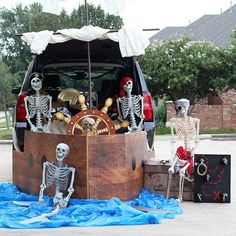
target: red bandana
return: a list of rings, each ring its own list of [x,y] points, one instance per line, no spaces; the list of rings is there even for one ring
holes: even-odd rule
[[[120,97],[124,97],[126,94],[126,93],[124,89],[124,85],[129,81],[133,81],[132,78],[128,77],[123,77],[120,83]]]

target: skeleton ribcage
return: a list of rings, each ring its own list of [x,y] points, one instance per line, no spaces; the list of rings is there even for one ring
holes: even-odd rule
[[[133,110],[135,114],[139,117],[140,117],[141,113],[140,103],[141,97],[139,96],[132,96],[132,100]]]
[[[132,106],[134,114],[136,114],[139,118],[141,114],[140,103],[141,98],[140,96],[132,95],[131,98],[131,105],[129,102],[129,97],[125,96],[127,97],[122,97],[120,101],[121,102],[121,106],[122,114],[124,118],[128,118],[127,117],[129,114],[129,110],[130,112],[131,106]]]
[[[41,113],[45,116],[48,116],[49,112],[49,100],[48,96],[41,96],[40,99],[40,109]]]
[[[189,140],[194,140],[196,137],[196,132],[197,134],[195,123],[195,119],[191,117],[187,117],[187,120],[184,121],[180,118],[176,118],[172,120],[174,120],[176,133],[179,138],[183,140],[187,136]]]
[[[43,116],[48,116],[49,110],[49,100],[48,96],[41,96],[37,98],[35,97],[37,96],[29,96],[27,97],[28,107],[29,113],[31,117],[34,117],[37,111],[43,114]]]
[[[28,110],[31,117],[34,117],[36,112],[36,97],[34,96],[30,96],[28,97],[27,98],[28,106]]]
[[[120,101],[121,103],[121,108],[122,114],[124,119],[126,119],[129,114],[130,106],[128,97],[122,97]]]
[[[55,183],[61,190],[66,190],[68,185],[70,175],[71,171],[71,168],[67,167],[62,167],[60,168],[56,166],[52,163],[48,163],[47,167],[46,178],[46,186],[48,187]]]

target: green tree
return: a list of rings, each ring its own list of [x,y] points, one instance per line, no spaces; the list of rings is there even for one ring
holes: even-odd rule
[[[218,48],[207,42],[197,42],[191,41],[191,38],[183,37],[180,39],[170,39],[150,46],[146,51],[145,55],[138,58],[138,60],[144,71],[144,73],[150,76],[147,82],[153,95],[157,95],[165,97],[174,101],[181,98],[186,98],[190,100],[191,104],[195,104],[200,98],[205,98],[209,92],[216,95],[224,89],[229,88],[230,77],[232,69],[232,64],[230,54],[228,49]]]
[[[84,6],[80,5],[69,15],[64,11],[61,12],[59,16],[42,12],[42,7],[39,3],[35,3],[24,8],[21,4],[12,9],[0,8],[0,47],[3,54],[2,57],[3,61],[8,65],[12,74],[16,74],[18,77],[22,78],[27,67],[32,58],[29,48],[21,39],[20,37],[14,35],[26,32],[48,30],[56,31],[65,28],[79,28],[85,25]],[[89,24],[111,29],[120,29],[123,23],[120,17],[108,15],[104,13],[100,6],[96,7],[92,5],[89,5]]]
[[[232,40],[231,47],[227,50],[228,56],[229,54],[230,61],[232,65],[231,74],[230,79],[229,86],[235,89],[236,89],[236,69],[235,71],[236,65],[236,30],[233,30],[232,35]]]
[[[5,112],[6,122],[8,128],[9,130],[9,126],[7,112],[9,107],[13,107],[14,103],[14,97],[11,92],[12,83],[13,79],[12,76],[7,67],[1,60],[0,62],[0,110]]]

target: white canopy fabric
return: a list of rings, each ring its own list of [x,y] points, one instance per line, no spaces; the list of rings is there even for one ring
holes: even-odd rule
[[[138,56],[139,55],[144,54],[145,50],[150,43],[148,38],[143,34],[142,30],[133,29],[129,28],[123,28],[116,32],[110,32],[109,34],[110,29],[104,29],[99,27],[95,27],[91,25],[85,26],[80,29],[73,29],[75,28],[59,30],[56,32],[60,34],[52,34],[55,32],[44,30],[46,31],[22,33],[22,40],[26,42],[30,46],[31,52],[37,54],[41,54],[46,48],[49,43],[61,43],[73,39],[89,42],[96,39],[102,39],[100,38],[110,39],[114,41],[119,42],[119,45],[122,57]]]

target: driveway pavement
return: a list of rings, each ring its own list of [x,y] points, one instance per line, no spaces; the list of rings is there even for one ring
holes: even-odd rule
[[[106,236],[146,236],[169,236],[173,235],[178,236],[206,236],[222,236],[236,236],[236,159],[236,141],[226,140],[228,141],[214,141],[206,138],[201,139],[196,153],[213,154],[231,154],[231,203],[227,204],[205,203],[201,203],[185,202],[181,203],[183,210],[183,214],[174,219],[164,220],[161,224],[157,225],[127,226],[92,227],[66,227],[51,229],[15,230],[11,229],[0,229],[0,236],[21,236],[28,235],[33,236],[38,235],[42,236],[46,235],[55,236],[67,235]],[[11,181],[11,146],[8,144],[0,144],[0,182]],[[170,154],[170,140],[168,136],[156,137],[155,143],[156,155],[157,158],[168,158]]]

